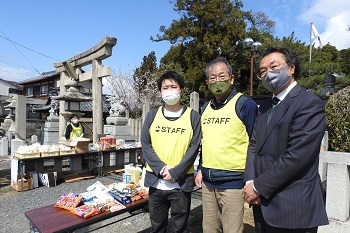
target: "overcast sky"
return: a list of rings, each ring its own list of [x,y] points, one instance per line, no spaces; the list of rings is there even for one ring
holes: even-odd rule
[[[173,6],[166,0],[128,0],[124,1],[106,0],[96,1],[76,0],[72,1],[66,0],[57,1],[39,0],[33,1],[21,0],[0,0],[0,77],[7,80],[20,81],[36,76],[40,73],[54,70],[53,63],[66,60],[89,49],[98,43],[106,36],[113,36],[117,38],[117,44],[113,49],[113,56],[103,61],[103,65],[110,67],[117,72],[120,68],[124,73],[141,65],[143,56],[148,55],[151,51],[155,51],[158,61],[170,48],[170,42],[153,42],[149,40],[151,36],[155,37],[161,25],[169,26],[172,20],[180,17],[173,10]],[[264,1],[250,0],[243,0],[244,10],[263,11],[276,23],[275,36],[279,37],[288,36],[294,31],[296,38],[309,44],[310,40],[310,22],[312,21],[320,34],[323,44],[329,44],[336,46],[338,50],[350,47],[350,0],[268,0]]]

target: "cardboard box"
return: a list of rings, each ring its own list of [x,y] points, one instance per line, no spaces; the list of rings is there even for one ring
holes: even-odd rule
[[[70,149],[72,150],[60,150],[59,153],[60,155],[75,154],[75,149]]]
[[[13,183],[12,187],[16,190],[19,191],[27,191],[33,189],[33,180],[34,179],[30,178],[25,179],[24,177],[23,181],[21,180],[23,179],[19,179],[18,178],[17,183]],[[23,190],[22,188],[22,184],[23,183]]]
[[[39,173],[40,182],[45,186],[48,187],[54,187],[56,186],[57,176],[57,172],[48,172],[46,173]]]
[[[58,156],[59,155],[59,151],[51,151],[49,152],[42,152],[40,153],[42,158],[43,157]]]
[[[15,152],[15,157],[16,157],[20,159],[31,158],[35,158],[40,157],[40,153],[39,152],[35,153],[19,153]]]
[[[89,145],[90,141],[78,141],[75,147],[73,148],[75,148],[75,152],[78,153],[85,153],[89,151]]]

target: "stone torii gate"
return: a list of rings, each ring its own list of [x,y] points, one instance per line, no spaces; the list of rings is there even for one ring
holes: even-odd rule
[[[102,134],[103,128],[103,120],[102,97],[102,77],[111,76],[111,68],[102,66],[102,60],[112,56],[112,48],[117,44],[117,38],[107,36],[99,43],[90,49],[62,62],[54,63],[54,67],[56,68],[56,72],[60,73],[60,80],[59,84],[60,90],[60,94],[66,93],[66,88],[72,80],[76,81],[77,83],[89,80],[92,80],[93,114],[93,143],[97,142],[97,135]],[[67,122],[66,118],[61,114],[65,112],[65,106],[64,101],[60,100],[59,132],[60,138],[64,133]],[[92,68],[90,72],[82,73],[82,67],[92,64]]]

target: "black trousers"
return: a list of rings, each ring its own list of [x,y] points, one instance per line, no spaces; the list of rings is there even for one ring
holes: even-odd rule
[[[150,186],[149,193],[149,211],[152,229],[151,232],[158,232],[162,233],[169,232],[185,232],[189,215],[190,210],[191,198],[191,192],[185,192],[180,189],[166,190],[159,190]],[[168,222],[169,208],[171,217]]]
[[[255,226],[255,232],[258,233],[317,233],[319,227],[300,229],[290,229],[274,227],[267,224],[263,217],[261,210],[261,207],[258,205],[254,205],[253,207],[253,211]]]

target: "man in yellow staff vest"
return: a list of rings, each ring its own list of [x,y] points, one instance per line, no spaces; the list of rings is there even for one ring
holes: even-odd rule
[[[209,89],[214,96],[210,102],[202,107],[201,125],[202,131],[202,142],[201,157],[195,184],[202,189],[203,215],[203,233],[216,233],[220,232],[229,233],[243,233],[243,221],[244,201],[242,197],[243,181],[249,139],[252,133],[257,111],[257,105],[251,98],[247,97],[236,91],[232,86],[234,82],[234,77],[232,74],[232,68],[226,59],[221,57],[214,60],[209,63],[206,68],[207,84]]]
[[[84,132],[83,126],[82,125],[79,121],[79,117],[75,114],[72,114],[70,117],[70,124],[67,125],[65,133],[65,137],[67,140],[70,139],[77,138],[75,137],[80,137]]]
[[[150,232],[184,232],[187,227],[187,223],[190,210],[191,198],[191,193],[194,187],[194,162],[198,152],[201,138],[200,121],[200,117],[199,113],[181,104],[180,99],[184,92],[184,80],[182,76],[176,72],[170,71],[161,76],[157,81],[158,90],[161,92],[162,98],[165,104],[157,109],[152,109],[147,115],[144,122],[141,136],[142,154],[147,163],[146,167],[147,171],[145,177],[145,186],[150,187],[149,192],[149,209],[151,224],[152,228]],[[171,221],[168,225],[168,214],[170,208]]]

